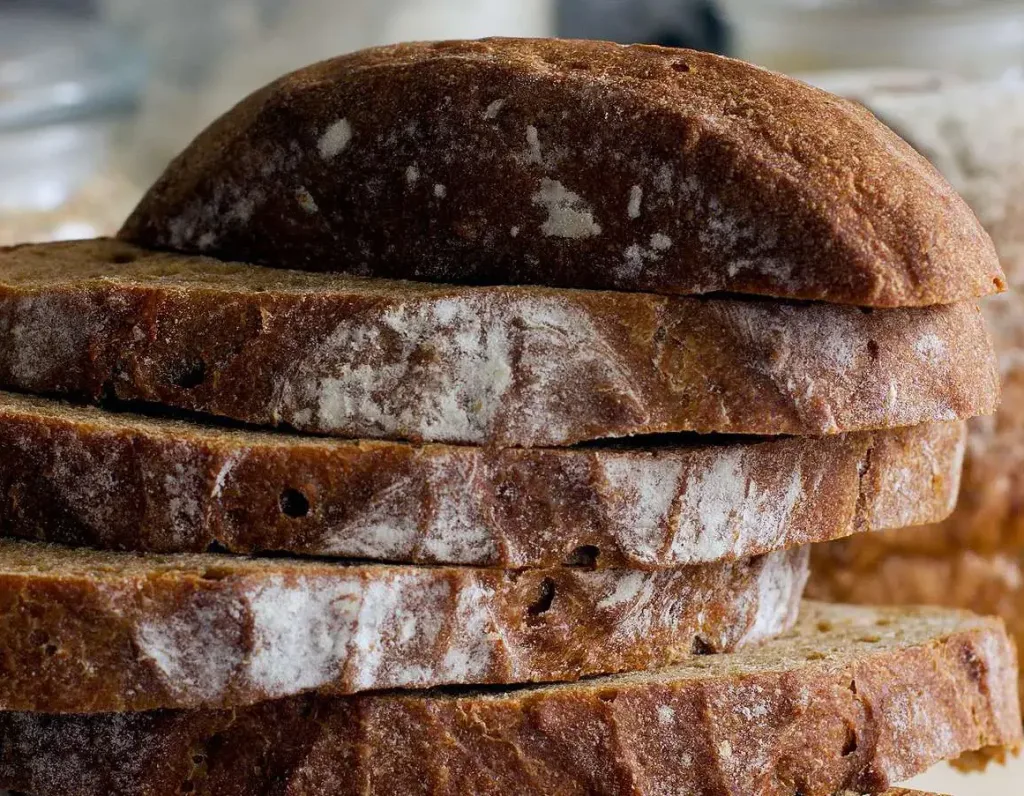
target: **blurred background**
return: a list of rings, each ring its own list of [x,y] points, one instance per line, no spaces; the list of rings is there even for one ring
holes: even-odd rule
[[[413,39],[556,35],[693,47],[731,54],[797,76],[864,103],[933,160],[971,204],[995,238],[1012,283],[1024,284],[1024,3],[1001,0],[172,0],[0,0],[0,244],[93,236],[113,233],[151,180],[200,129],[249,92],[291,69],[364,46]],[[1024,762],[969,778],[940,768],[914,784],[964,796],[1024,793]],[[1024,637],[1024,556],[1016,549],[1009,554],[1015,578],[983,587],[1001,600],[995,608],[1016,621]],[[1024,469],[1024,418],[977,430],[973,455],[980,456],[997,433],[1016,451],[999,479]],[[1024,372],[1024,311],[1004,303],[1003,335],[1017,342],[1001,344],[1006,374]],[[971,596],[948,600],[986,609]]]

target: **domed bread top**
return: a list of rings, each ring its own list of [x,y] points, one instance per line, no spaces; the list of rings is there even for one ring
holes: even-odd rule
[[[333,436],[522,447],[559,446],[606,438],[677,431],[813,436],[960,419],[994,411],[999,378],[987,332],[975,303],[874,311],[842,306],[745,298],[708,298],[528,287],[459,287],[282,270],[144,250],[120,242],[101,240],[0,249],[0,387],[23,392],[143,401],[264,426],[281,426]]]
[[[167,169],[123,227],[121,237],[136,244],[294,268],[462,283],[544,285],[685,294],[722,291],[882,307],[951,303],[1001,290],[1004,279],[992,244],[972,212],[931,165],[862,107],[797,81],[738,61],[687,50],[578,41],[493,39],[480,41],[405,44],[355,53],[301,69],[253,94],[202,133]]]

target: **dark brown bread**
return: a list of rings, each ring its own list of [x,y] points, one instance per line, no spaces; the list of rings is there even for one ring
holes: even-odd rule
[[[0,386],[24,391],[138,399],[262,425],[283,425],[336,436],[527,446],[562,445],[590,439],[669,431],[812,435],[904,426],[990,413],[997,402],[998,375],[982,317],[973,303],[868,313],[852,307],[757,300],[686,298],[528,287],[460,288],[295,272],[150,252],[109,240],[0,249]]]
[[[692,51],[572,41],[498,40],[408,44],[359,52],[299,70],[256,93],[216,122],[170,165],[119,234],[133,243],[279,266],[438,281],[501,284],[522,283],[688,294],[724,291],[887,307],[955,302],[1000,290],[1004,280],[991,242],[970,210],[930,164],[861,107],[791,79],[734,60]]]
[[[379,689],[571,680],[590,675],[666,666],[698,652],[726,651],[770,638],[793,625],[807,574],[807,549],[794,549],[744,561],[648,572],[562,568],[514,572],[492,569],[351,565],[207,555],[161,556],[87,551],[0,539],[0,709],[54,712],[92,712],[242,705],[317,689],[330,694]]]
[[[773,642],[732,655],[702,657],[675,669],[571,684],[484,693],[383,694],[343,699],[308,696],[225,712],[164,712],[81,717],[0,713],[0,785],[30,791],[37,796],[175,796],[183,792],[203,796],[409,796],[413,794],[500,796],[515,794],[546,796],[752,796],[829,796],[846,791],[875,793],[925,770],[930,764],[976,749],[1019,745],[1021,737],[1013,647],[999,621],[932,609],[900,611],[807,605],[796,630]]]
[[[997,615],[1004,619],[1019,648],[1024,648],[1024,550],[985,554],[966,549],[939,554],[865,548],[855,545],[820,545],[812,550],[812,573],[808,588],[808,594],[816,599],[847,603],[876,605],[897,604],[932,604],[965,609],[988,615]],[[1020,690],[1024,696],[1024,671]]]
[[[170,553],[223,549],[232,552],[277,551],[417,563],[465,564],[514,568],[579,564],[647,569],[738,559],[858,532],[932,522],[947,517],[956,500],[965,433],[961,422],[819,438],[676,438],[646,447],[619,445],[562,449],[505,449],[384,442],[351,442],[216,428],[180,421],[155,419],[0,392],[0,534],[79,546]]]

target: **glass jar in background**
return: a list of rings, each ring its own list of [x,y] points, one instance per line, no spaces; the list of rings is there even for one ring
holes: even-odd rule
[[[137,55],[95,19],[22,5],[0,7],[0,245],[18,242],[86,237],[114,232],[138,196],[138,189],[122,178],[111,163],[118,133],[137,101],[142,71]]]
[[[151,69],[128,151],[128,170],[138,182],[148,183],[200,130],[252,91],[286,73],[316,61],[374,45],[414,40],[492,36],[549,36],[554,30],[554,0],[313,0],[97,0],[107,22],[144,49]]]
[[[898,68],[935,70],[973,78],[991,78],[1018,71],[1024,62],[1024,3],[1005,0],[795,0],[721,0],[733,29],[737,56],[788,73],[831,69]]]

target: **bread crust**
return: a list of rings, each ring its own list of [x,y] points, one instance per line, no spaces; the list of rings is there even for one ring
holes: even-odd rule
[[[1022,734],[1014,671],[1017,656],[999,621],[926,610],[859,609],[808,605],[796,630],[775,642],[734,655],[699,658],[693,665],[655,673],[592,680],[584,683],[478,694],[369,695],[345,700],[308,696],[233,711],[166,712],[79,717],[0,713],[0,785],[31,791],[38,796],[116,796],[143,793],[159,796],[188,792],[206,796],[292,796],[509,794],[625,796],[683,793],[698,796],[829,796],[846,791],[877,793],[943,759],[986,746],[1018,746]]]
[[[729,298],[707,299],[526,287],[462,288],[285,271],[149,252],[108,240],[14,248],[0,252],[0,386],[23,391],[138,400],[247,422],[338,436],[532,447],[666,431],[821,435],[963,418],[995,410],[998,380],[990,342],[978,309],[972,303],[868,313],[849,307]]]
[[[430,564],[464,564],[515,569],[569,565],[650,569],[739,559],[856,533],[937,521],[950,513],[957,495],[966,427],[958,422],[813,439],[682,438],[658,444],[559,449],[505,449],[381,442],[350,442],[218,428],[75,406],[47,399],[0,393],[0,535],[79,546],[164,553],[203,552],[210,548],[236,553],[269,551]]]
[[[138,244],[279,266],[448,282],[548,285],[683,294],[723,291],[884,307],[951,303],[1002,290],[1004,280],[991,241],[969,208],[927,161],[861,107],[786,77],[733,60],[693,51],[579,41],[494,39],[485,41],[406,44],[364,51],[317,64],[289,75],[252,95],[215,123],[174,160],[121,230],[120,237]]]
[[[724,651],[770,638],[793,625],[807,574],[807,549],[796,549],[738,562],[647,572],[563,568],[521,571],[449,567],[428,568],[213,556],[145,556],[73,549],[0,539],[0,647],[3,651],[0,709],[54,712],[95,712],[242,705],[316,689],[326,693],[349,693],[386,688],[424,688],[441,685],[502,684],[572,680],[590,675],[664,666],[699,652]]]

